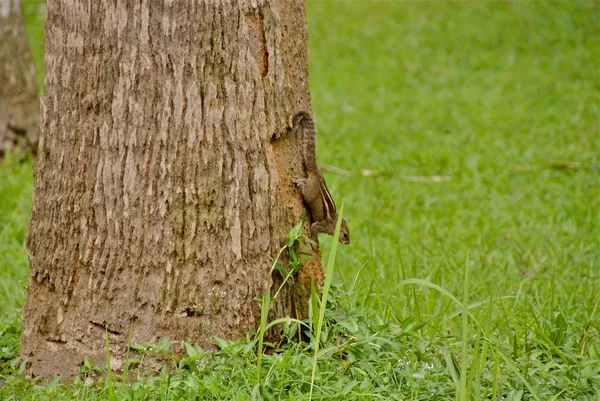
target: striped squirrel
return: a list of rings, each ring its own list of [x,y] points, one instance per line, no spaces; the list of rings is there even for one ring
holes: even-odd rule
[[[306,178],[294,178],[293,182],[300,187],[304,202],[306,203],[312,219],[311,230],[311,239],[318,244],[318,233],[324,233],[334,236],[335,228],[338,218],[335,203],[328,189],[325,181],[316,161],[316,134],[315,125],[312,117],[306,111],[299,111],[291,116],[289,122],[292,132],[302,131],[303,162],[306,173]],[[339,240],[343,244],[350,244],[350,234],[345,219],[342,219]]]

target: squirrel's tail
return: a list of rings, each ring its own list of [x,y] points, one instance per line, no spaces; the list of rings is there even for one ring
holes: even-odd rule
[[[307,169],[312,171],[317,169],[316,156],[316,147],[315,143],[316,139],[316,131],[314,121],[311,115],[305,111],[298,111],[290,117],[290,124],[293,131],[299,127],[302,128],[304,155],[304,162]]]

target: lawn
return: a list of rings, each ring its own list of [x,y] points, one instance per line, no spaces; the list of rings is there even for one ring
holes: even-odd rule
[[[549,2],[411,2],[308,1],[310,87],[319,133],[317,154],[332,193],[345,210],[353,243],[338,249],[313,395],[313,399],[502,400],[600,399],[600,123],[600,5],[597,1]],[[28,274],[27,255],[24,245],[32,193],[32,167],[9,158],[0,168],[0,376],[6,381],[0,391],[0,400],[125,399],[291,399],[308,398],[313,359],[310,345],[291,343],[262,358],[262,376],[258,377],[254,339],[220,344],[219,351],[211,354],[190,346],[186,356],[174,362],[178,367],[124,386],[112,379],[86,386],[84,379],[95,367],[82,367],[82,378],[69,385],[41,385],[13,376],[19,371],[18,340],[21,331],[20,314]],[[35,3],[26,3],[26,17],[38,67],[43,57],[43,14]],[[332,240],[322,238],[326,256]],[[169,353],[167,341],[157,347]]]

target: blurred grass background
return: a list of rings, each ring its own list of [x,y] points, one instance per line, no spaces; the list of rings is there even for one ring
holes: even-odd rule
[[[569,286],[568,296],[578,296],[591,308],[596,300],[583,296],[590,279],[598,284],[598,245],[599,47],[599,14],[596,2],[308,2],[311,90],[319,130],[319,161],[353,172],[349,177],[325,173],[338,202],[345,202],[354,244],[341,252],[341,280],[351,280],[360,265],[367,263],[362,275],[365,297],[382,292],[397,297],[394,284],[405,276],[435,276],[436,281],[450,289],[459,289],[462,284],[455,271],[470,250],[473,273],[473,290],[481,294],[514,292],[524,283],[544,287],[556,284]],[[381,173],[378,177],[361,177],[362,168]]]

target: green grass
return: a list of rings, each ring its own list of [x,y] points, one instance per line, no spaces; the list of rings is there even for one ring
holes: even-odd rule
[[[496,400],[600,399],[600,220],[599,154],[600,116],[600,4],[595,1],[551,2],[308,2],[310,83],[319,132],[318,147],[320,163],[348,170],[349,175],[325,172],[332,193],[344,208],[354,243],[338,248],[333,284],[318,347],[313,392],[313,399]],[[130,385],[102,381],[91,387],[78,380],[73,384],[40,386],[31,381],[8,376],[20,371],[16,356],[21,325],[15,312],[23,303],[28,261],[24,246],[32,188],[31,165],[9,161],[0,167],[0,340],[0,376],[7,378],[0,399],[169,399],[292,399],[309,398],[315,343],[286,344],[276,353],[263,355],[257,376],[256,338],[221,345],[214,354],[189,345],[186,354],[153,378],[140,378]],[[29,4],[28,29],[34,44],[43,36],[34,7]],[[290,323],[286,333],[293,337],[298,327]],[[322,237],[326,255],[332,241]],[[161,349],[170,352],[166,342]]]
[[[30,162],[20,163],[10,156],[0,166],[0,274],[2,278],[0,285],[0,321],[15,317],[16,310],[22,306],[25,296],[25,288],[29,272],[27,256],[25,249],[25,240],[27,232],[27,225],[30,214],[32,191],[32,168]]]

